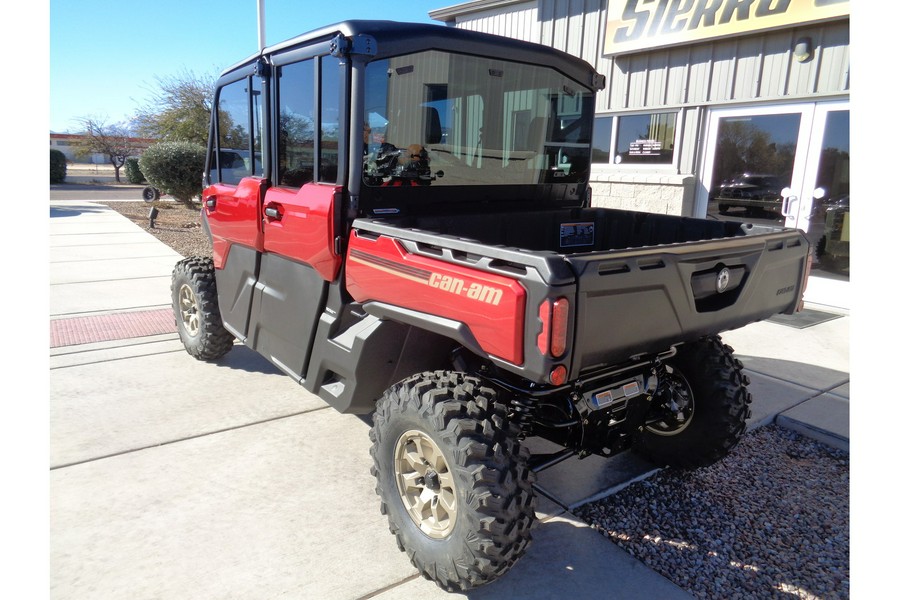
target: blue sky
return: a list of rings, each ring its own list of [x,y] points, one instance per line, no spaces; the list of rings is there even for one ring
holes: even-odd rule
[[[196,74],[214,74],[255,52],[258,46],[257,0],[154,0],[150,3],[131,0],[49,0],[49,130],[55,132],[77,131],[79,117],[93,117],[113,123],[127,120],[147,99],[157,78],[190,71]],[[265,32],[266,44],[271,45],[318,27],[349,19],[380,19],[441,24],[427,17],[429,11],[458,4],[463,0],[419,0],[412,2],[394,2],[387,0],[343,0],[339,2],[296,0],[265,0],[266,25]]]

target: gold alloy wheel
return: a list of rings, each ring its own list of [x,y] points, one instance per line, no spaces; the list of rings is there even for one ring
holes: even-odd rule
[[[395,476],[401,499],[408,513],[419,529],[429,537],[435,539],[443,539],[450,535],[457,519],[458,505],[455,482],[444,455],[433,440],[426,434],[417,430],[411,430],[406,432],[399,438],[395,447],[394,458]]]
[[[179,308],[186,333],[191,337],[197,337],[200,327],[199,310],[199,306],[195,295],[189,284],[183,284],[179,290],[178,299]]]

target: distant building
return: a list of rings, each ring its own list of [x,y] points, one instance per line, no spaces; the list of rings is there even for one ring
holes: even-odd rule
[[[75,149],[80,141],[86,137],[82,134],[54,133],[49,133],[50,149],[56,149],[62,152],[66,157],[67,161],[72,163],[91,164],[108,164],[108,157],[100,153],[95,153],[87,157],[77,157],[75,153]],[[146,138],[130,138],[139,155],[148,147],[158,140]]]

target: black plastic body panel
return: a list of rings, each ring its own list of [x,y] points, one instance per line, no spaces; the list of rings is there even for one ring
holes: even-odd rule
[[[686,243],[666,248],[610,252],[602,256],[574,256],[568,258],[579,280],[576,317],[577,323],[572,372],[577,374],[618,363],[634,355],[662,352],[672,345],[737,328],[782,312],[792,312],[800,297],[809,246],[801,232],[774,233]],[[695,294],[691,279],[695,273],[719,270],[724,267],[739,275],[736,285],[717,296],[721,301],[717,307],[705,293]]]
[[[260,353],[285,372],[298,381],[305,376],[316,326],[323,307],[327,284],[312,267],[271,253],[261,254],[259,276],[254,292],[250,318],[250,330],[245,343]]]
[[[342,320],[334,310],[326,310],[320,318],[307,378],[302,381],[303,386],[323,399],[341,413],[366,414],[374,410],[376,401],[389,386],[418,372],[449,367],[451,351],[456,342],[449,338],[391,319],[384,319],[360,312]],[[351,309],[344,305],[342,313],[356,313],[358,307]]]
[[[232,245],[228,255],[227,268],[216,271],[216,279],[219,309],[225,327],[242,342],[246,342],[249,330],[250,307],[259,269],[259,253],[254,249],[238,245]]]

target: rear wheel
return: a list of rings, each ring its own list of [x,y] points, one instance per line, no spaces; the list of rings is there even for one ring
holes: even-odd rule
[[[497,393],[477,378],[449,371],[419,374],[389,388],[378,403],[371,432],[373,467],[382,512],[387,515],[391,532],[421,574],[447,591],[462,591],[493,581],[507,571],[526,550],[531,541],[530,530],[535,518],[531,471],[527,468],[528,451],[518,443],[518,426],[509,420],[506,408],[498,400]]]
[[[635,451],[652,462],[661,465],[689,468],[707,466],[721,459],[735,446],[746,431],[746,421],[752,416],[749,406],[753,396],[747,391],[748,378],[743,374],[741,362],[733,356],[733,349],[722,342],[718,336],[682,346],[674,357],[667,361],[657,394],[658,409],[636,440]]]
[[[233,345],[234,337],[223,325],[219,311],[214,266],[211,258],[205,257],[188,257],[178,262],[173,270],[171,288],[173,306],[178,334],[187,352],[199,360],[212,360],[220,358],[229,352]]]

